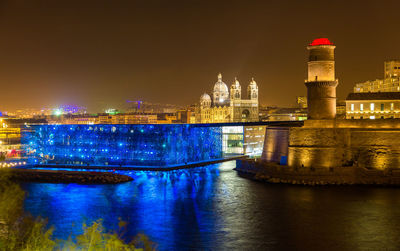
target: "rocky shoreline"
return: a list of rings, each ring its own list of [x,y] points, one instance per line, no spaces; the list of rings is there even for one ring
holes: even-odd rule
[[[13,169],[1,170],[4,172],[9,171],[12,179],[18,182],[30,182],[53,183],[66,183],[89,184],[116,184],[131,181],[134,179],[130,176],[109,172],[100,172],[78,171],[51,170],[24,169],[11,168]]]
[[[237,160],[237,164],[236,171],[250,179],[277,184],[305,185],[310,186],[337,185],[365,185],[388,186],[400,186],[400,169],[376,170],[372,170],[354,166],[327,168],[307,168],[301,167],[295,168],[277,164],[277,163],[258,161],[248,159],[246,160]]]

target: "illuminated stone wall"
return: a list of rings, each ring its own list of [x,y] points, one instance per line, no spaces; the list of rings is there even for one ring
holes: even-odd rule
[[[145,166],[158,166],[179,164],[217,159],[222,158],[222,127],[214,127],[185,124],[167,125],[38,125],[32,126],[30,131],[23,134],[22,140],[27,156],[32,158],[38,163],[88,165],[122,165]]]
[[[264,147],[261,159],[270,162],[280,162],[281,156],[287,156],[288,154],[289,128],[283,127],[267,127],[265,134]]]
[[[361,166],[370,169],[377,169],[400,168],[400,130],[386,129],[366,129],[362,130],[356,129],[351,129],[351,145],[352,157],[358,166]]]
[[[349,147],[350,134],[348,129],[317,128],[291,128],[289,138],[288,161],[288,166],[317,167],[333,167],[346,165],[349,160],[349,156],[351,155]]]
[[[398,128],[399,122],[385,123],[380,123],[373,121],[372,124],[365,123],[350,123],[347,121],[336,121],[336,127],[293,127],[267,128],[262,159],[271,162],[279,162],[282,155],[288,157],[288,165],[292,167],[303,167],[307,168],[311,167],[320,168],[355,166],[362,167],[369,169],[376,169],[383,170],[400,168],[400,129]],[[314,126],[325,124],[315,121]]]

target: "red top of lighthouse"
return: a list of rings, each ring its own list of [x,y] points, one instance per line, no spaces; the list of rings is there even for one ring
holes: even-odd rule
[[[326,45],[333,45],[332,41],[331,43],[330,40],[327,38],[318,38],[314,40],[313,41],[313,42],[309,44],[309,46],[313,46]]]

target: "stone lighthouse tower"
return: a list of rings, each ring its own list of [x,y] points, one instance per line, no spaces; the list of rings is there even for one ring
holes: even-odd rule
[[[326,38],[318,38],[308,45],[307,49],[309,50],[308,71],[308,78],[305,84],[307,88],[308,115],[308,119],[324,120],[325,119],[334,119],[336,115],[336,88],[339,82],[335,78],[335,69],[334,52],[335,46]]]

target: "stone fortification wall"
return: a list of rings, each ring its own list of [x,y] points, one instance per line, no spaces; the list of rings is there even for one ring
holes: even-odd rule
[[[349,129],[316,128],[291,128],[289,133],[288,164],[289,166],[310,167],[329,167],[346,165],[351,160],[351,155],[349,146],[350,144],[350,134]]]
[[[289,128],[287,127],[269,127],[266,129],[265,136],[264,145],[261,159],[265,161],[272,162],[280,162],[282,156],[288,156]]]
[[[368,128],[379,129],[383,128],[387,128],[400,129],[400,119],[378,119],[374,120],[366,119],[338,119],[334,120],[308,120],[304,121],[304,127],[307,128],[361,128],[359,129]]]
[[[288,166],[292,167],[319,168],[342,167],[356,166],[368,169],[384,170],[400,168],[400,123],[396,121],[395,123],[390,123],[383,121],[372,121],[372,126],[369,122],[335,121],[336,126],[329,126],[334,122],[329,122],[327,127],[318,127],[315,125],[322,125],[327,122],[312,121],[312,123],[308,123],[303,127],[267,128],[265,138],[263,154],[261,160],[269,162],[279,162],[282,156],[287,156],[288,162]]]
[[[400,129],[351,129],[351,147],[352,157],[355,165],[369,169],[377,169],[382,170],[400,168]]]
[[[356,184],[361,185],[383,185],[400,186],[400,170],[372,170],[360,167],[353,166],[344,168],[342,167],[333,167],[328,169],[324,168],[300,168],[284,166],[275,163],[242,159],[237,161],[236,170],[243,174],[249,174],[251,178],[272,183],[280,183],[302,185],[352,185]]]

